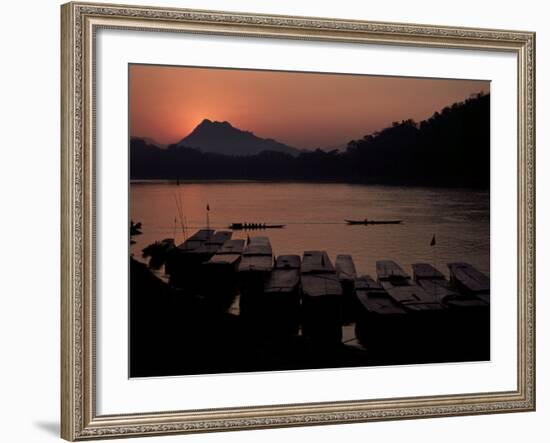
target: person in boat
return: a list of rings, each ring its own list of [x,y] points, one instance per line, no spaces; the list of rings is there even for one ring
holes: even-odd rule
[[[365,224],[368,223],[368,219],[369,218],[365,217],[364,222]]]

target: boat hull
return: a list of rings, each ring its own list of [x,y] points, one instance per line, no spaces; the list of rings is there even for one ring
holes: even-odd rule
[[[253,230],[274,229],[282,229],[287,225],[281,224],[273,224],[253,223],[234,223],[229,225],[229,229],[234,230]]]
[[[282,336],[295,335],[299,332],[300,314],[300,274],[299,263],[297,268],[283,267],[276,266],[269,277],[264,287],[264,291],[262,299],[262,308],[263,312],[262,319],[263,328],[266,334],[272,336]]]
[[[335,266],[336,272],[341,284],[343,293],[343,320],[345,324],[352,323],[355,319],[355,281],[357,278],[357,272],[351,255],[341,254],[336,257]]]
[[[314,341],[333,343],[340,343],[342,339],[342,331],[343,317],[342,313],[343,303],[343,296],[342,287],[326,251],[306,251],[302,260],[301,273],[302,299],[302,334]]]

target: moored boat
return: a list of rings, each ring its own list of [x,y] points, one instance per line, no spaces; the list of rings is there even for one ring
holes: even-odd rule
[[[184,242],[177,246],[177,250],[185,252],[193,250],[197,248],[207,241],[210,238],[214,235],[215,230],[211,229],[200,229],[195,233],[185,240]]]
[[[241,239],[230,239],[225,241],[210,260],[205,263],[208,265],[213,265],[228,266],[232,267],[236,272],[236,266],[240,260],[243,252],[244,251],[245,241]]]
[[[343,319],[345,323],[349,323],[353,321],[355,317],[354,315],[355,307],[354,298],[355,300],[355,283],[357,276],[357,272],[351,255],[341,254],[336,257],[335,264],[335,269],[343,291]]]
[[[355,333],[358,339],[365,347],[374,361],[398,362],[407,358],[406,350],[408,342],[406,338],[408,333],[407,312],[400,304],[390,297],[378,282],[377,282],[368,275],[355,279],[356,315]]]
[[[231,239],[225,241],[217,251],[204,265],[204,285],[206,294],[218,302],[224,308],[228,306],[233,300],[237,293],[237,267],[240,262],[242,253],[244,249],[244,240],[240,239]]]
[[[382,282],[384,281],[405,282],[410,279],[410,275],[403,270],[398,264],[391,260],[380,260],[376,262],[377,279]]]
[[[263,298],[264,326],[270,335],[287,334],[297,334],[299,328],[300,294],[299,288],[300,284],[300,267],[301,263],[300,256],[296,255],[281,255],[276,259],[274,268],[265,284]]]
[[[484,360],[490,358],[490,311],[488,303],[483,300],[473,293],[460,291],[459,287],[446,279],[442,273],[429,264],[412,264],[415,281],[426,291],[440,301],[447,309],[446,317],[447,321],[443,331],[448,340],[446,348],[449,359],[465,361],[470,360]]]
[[[441,272],[429,264],[423,263],[417,263],[412,265],[413,271],[413,277],[416,283],[433,296],[444,306],[457,309],[464,308],[481,308],[487,306],[487,303],[474,294],[466,293],[461,293],[454,283],[449,282]]]
[[[242,316],[253,315],[255,311],[261,308],[261,298],[263,294],[264,285],[270,274],[274,266],[273,259],[272,248],[268,237],[257,236],[250,238],[243,252],[241,260],[238,267],[238,274],[240,294],[240,312]]]
[[[490,302],[490,278],[468,263],[460,262],[456,262],[454,263],[449,263],[448,266],[450,271],[451,281],[454,284],[463,292],[473,294],[488,303]]]
[[[313,339],[336,343],[342,342],[342,287],[326,251],[304,251],[301,268],[302,303],[303,315],[302,330],[304,335]]]
[[[239,268],[239,272],[246,273],[246,272],[269,273],[273,268],[273,259],[272,248],[268,237],[263,237],[260,236],[256,237],[250,237],[248,244],[246,245],[242,255],[242,259]]]
[[[431,265],[427,263],[416,263],[412,265],[413,275],[414,281],[418,282],[422,280],[445,280],[445,275]]]
[[[201,229],[187,239],[182,243],[176,247],[171,249],[166,258],[165,269],[166,273],[170,276],[170,283],[177,287],[189,286],[194,279],[196,269],[200,264],[197,260],[197,256],[192,253],[202,246],[213,236],[215,231],[211,229]]]
[[[189,252],[193,260],[199,263],[203,263],[209,260],[222,246],[226,241],[231,239],[232,235],[232,231],[217,231],[207,238],[201,245],[194,249]]]
[[[398,224],[402,223],[402,220],[371,220],[367,219],[361,220],[353,220],[345,219],[345,222],[350,225],[367,225],[388,224]]]
[[[392,299],[401,305],[408,313],[407,319],[409,337],[407,337],[410,362],[418,362],[439,361],[443,354],[442,350],[445,345],[446,310],[439,300],[414,282],[406,272],[396,263],[390,260],[376,262],[379,283]]]

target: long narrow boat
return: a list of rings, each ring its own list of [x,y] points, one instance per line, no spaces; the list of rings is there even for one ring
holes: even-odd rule
[[[213,235],[209,236],[209,238],[198,247],[188,252],[194,260],[199,263],[203,263],[209,260],[222,246],[226,241],[231,239],[232,235],[232,231],[216,231]]]
[[[341,342],[342,336],[342,287],[326,251],[304,251],[301,268],[302,301],[303,315],[302,331],[304,335],[317,341],[323,341],[335,343]]]
[[[401,305],[407,312],[407,334],[402,337],[407,343],[407,357],[413,363],[445,361],[442,351],[447,346],[445,342],[446,310],[437,298],[415,283],[405,271],[396,263],[390,260],[376,262],[379,283],[392,299]]]
[[[447,338],[448,344],[444,349],[448,350],[449,359],[465,361],[470,360],[487,360],[490,356],[490,312],[489,305],[475,294],[470,292],[462,292],[453,282],[449,282],[442,273],[432,266],[426,263],[412,264],[414,279],[421,287],[440,301],[448,309],[447,316],[447,323],[443,332]]]
[[[298,333],[299,327],[300,301],[300,272],[301,260],[299,255],[282,255],[276,258],[274,269],[265,284],[263,297],[264,311],[263,325],[270,335],[288,334],[293,335]]]
[[[188,238],[184,242],[177,246],[177,250],[184,252],[193,250],[197,248],[207,241],[210,238],[214,235],[215,230],[211,229],[201,229]]]
[[[486,302],[490,304],[490,279],[485,275],[468,263],[460,262],[450,263],[448,265],[450,271],[451,281],[453,283],[462,291],[466,293],[474,294]]]
[[[431,265],[427,263],[416,263],[412,265],[413,277],[416,282],[419,282],[423,280],[445,280],[445,275]]]
[[[405,310],[402,306],[389,296],[382,286],[368,275],[356,279],[355,283],[356,291],[356,296],[362,308],[366,310],[369,314],[376,315],[399,315],[406,314]]]
[[[268,237],[257,236],[259,237],[250,237],[250,238],[243,252],[243,257],[239,268],[239,272],[270,272],[273,268],[273,261],[272,248]]]
[[[272,229],[280,229],[285,227],[287,225],[281,224],[277,224],[255,223],[250,223],[247,222],[243,223],[233,223],[229,225],[229,229],[236,230],[251,230]]]
[[[357,277],[357,271],[351,255],[341,254],[336,257],[335,264],[335,269],[343,291],[343,317],[344,323],[351,323],[355,318],[355,281]]]
[[[170,276],[170,283],[176,286],[182,286],[187,283],[193,277],[194,272],[191,268],[196,267],[196,258],[191,254],[204,244],[213,236],[215,231],[211,229],[201,229],[195,233],[182,243],[170,251],[166,258],[165,269],[166,273]]]
[[[454,300],[458,298],[459,294],[450,284],[445,278],[444,274],[428,263],[417,263],[412,264],[413,276],[414,281],[442,304],[448,306],[449,302],[452,306]]]
[[[362,220],[351,220],[345,219],[346,223],[350,225],[368,225],[389,224],[398,224],[402,223],[402,220],[370,220],[366,219]]]
[[[407,312],[402,306],[389,296],[379,283],[373,280],[369,275],[355,279],[356,315],[355,333],[358,339],[365,347],[375,361],[398,362],[406,357],[403,353],[407,345],[404,339],[408,333]]]
[[[352,285],[357,277],[357,273],[353,259],[351,255],[341,254],[336,257],[335,265],[335,269],[337,273],[339,279],[345,284],[349,283],[350,281]]]
[[[290,293],[296,290],[300,282],[300,274],[301,260],[299,255],[281,255],[276,259],[274,268],[264,287],[264,293],[271,294],[283,294]]]
[[[232,267],[236,270],[236,266],[241,257],[244,250],[245,241],[241,239],[230,239],[225,241],[221,247],[216,253],[206,264],[209,265],[219,265],[224,266],[228,265]]]
[[[441,304],[445,305],[446,307],[459,309],[462,308],[469,308],[484,307],[488,304],[474,294],[466,293],[461,293],[455,285],[447,280],[441,272],[431,265],[426,263],[417,263],[412,265],[413,273],[413,277],[416,283],[429,293],[439,300]]]
[[[379,281],[397,281],[395,282],[404,281],[410,279],[410,275],[403,270],[398,264],[391,260],[381,260],[376,262],[376,266],[377,276]]]
[[[241,239],[225,240],[225,242],[217,251],[203,266],[203,276],[205,292],[210,298],[223,308],[227,308],[234,299],[237,294],[237,269],[241,259],[241,255],[244,249],[245,241]]]
[[[263,295],[264,286],[273,268],[273,259],[272,248],[268,237],[257,236],[250,238],[243,252],[241,260],[238,267],[238,275],[240,294],[240,313],[243,317],[250,316],[254,316],[261,307],[261,299]]]

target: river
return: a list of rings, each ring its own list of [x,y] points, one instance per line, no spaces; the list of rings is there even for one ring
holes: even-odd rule
[[[176,202],[180,202],[188,236],[207,225],[207,204],[210,228],[226,229],[231,222],[258,222],[287,225],[282,229],[255,231],[235,231],[232,238],[244,238],[248,235],[268,235],[271,241],[274,254],[303,254],[303,250],[326,250],[333,261],[337,254],[351,254],[359,274],[376,275],[376,260],[393,259],[409,272],[412,263],[429,262],[448,275],[447,263],[457,261],[469,262],[487,275],[490,271],[490,205],[489,192],[477,190],[322,183],[239,182],[211,181],[176,184],[168,181],[133,181],[130,186],[130,216],[133,221],[142,223],[143,234],[135,237],[131,250],[136,258],[140,258],[142,248],[156,240],[171,237],[179,244],[184,238]],[[374,220],[402,219],[401,225],[348,226],[343,219],[366,219]],[[429,245],[435,234],[435,246]]]

